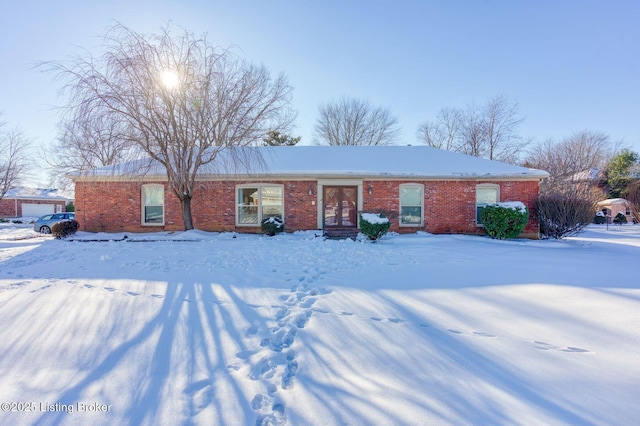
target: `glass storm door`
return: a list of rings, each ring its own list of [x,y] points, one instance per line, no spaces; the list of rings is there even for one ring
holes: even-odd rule
[[[324,204],[324,226],[327,228],[340,228],[357,227],[357,186],[324,186],[323,194]]]

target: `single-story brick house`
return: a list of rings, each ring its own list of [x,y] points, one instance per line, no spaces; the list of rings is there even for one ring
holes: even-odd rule
[[[73,200],[73,195],[67,191],[56,189],[48,189],[34,188],[16,187],[8,190],[4,197],[0,201],[0,217],[9,218],[32,217],[39,217],[48,214],[62,212],[66,211],[66,205]]]
[[[526,168],[423,146],[293,146],[249,148],[262,159],[250,167],[231,166],[224,151],[219,154],[219,161],[200,170],[191,205],[195,229],[210,231],[260,232],[261,219],[271,216],[280,216],[284,222],[285,231],[322,230],[327,233],[357,232],[359,212],[390,212],[392,232],[413,232],[483,234],[484,230],[478,220],[478,213],[485,204],[508,201],[521,201],[530,208],[538,194],[540,181],[549,175],[544,171]],[[86,174],[75,176],[76,216],[82,230],[94,232],[147,232],[184,229],[179,201],[168,187],[165,171],[154,163],[131,162],[121,165],[99,169]],[[522,236],[537,238],[538,223],[532,218]]]
[[[630,202],[623,198],[615,198],[613,199],[608,199],[598,202],[597,206],[599,210],[612,219],[616,217],[620,213],[624,214],[628,222],[632,223],[634,219]]]

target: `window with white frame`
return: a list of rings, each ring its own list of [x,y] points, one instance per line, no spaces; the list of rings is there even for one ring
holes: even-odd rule
[[[254,184],[250,185],[237,186],[236,213],[236,225],[243,226],[259,226],[263,219],[270,217],[284,218],[283,209],[283,189],[282,185],[265,184]]]
[[[164,186],[161,184],[148,184],[142,186],[142,221],[143,225],[164,225]]]
[[[401,184],[399,189],[400,193],[400,226],[420,226],[423,224],[424,188],[422,184]]]
[[[485,206],[492,204],[498,203],[500,199],[500,189],[499,185],[495,184],[477,184],[476,187],[476,226],[482,226],[481,217],[481,213]]]

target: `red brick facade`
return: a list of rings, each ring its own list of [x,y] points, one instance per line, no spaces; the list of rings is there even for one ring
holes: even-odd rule
[[[400,180],[370,180],[362,179],[360,187],[361,207],[363,211],[371,212],[384,211],[397,214],[399,210],[399,185],[405,183],[416,183],[424,186],[424,224],[417,227],[400,227],[397,216],[391,216],[391,230],[397,232],[414,232],[479,234],[485,233],[475,222],[476,208],[476,185],[484,183],[494,183],[500,186],[500,201],[521,201],[531,209],[539,190],[539,180],[518,181],[434,180],[404,181]],[[94,232],[151,232],[161,230],[184,230],[178,198],[168,190],[166,182],[116,181],[103,182],[78,180],[76,184],[76,217],[82,230]],[[276,180],[240,181],[223,180],[198,183],[192,201],[192,215],[195,228],[207,231],[261,232],[259,227],[236,226],[236,188],[238,184],[267,183],[283,185],[284,220],[286,231],[319,229],[322,224],[319,194],[321,190],[317,180]],[[164,226],[142,226],[141,185],[159,182],[165,186],[164,203]],[[532,217],[524,232],[525,236],[537,238],[538,225]]]
[[[8,218],[21,217],[23,216],[22,204],[47,204],[54,205],[54,213],[59,211],[64,212],[66,209],[66,202],[59,200],[48,200],[26,199],[4,198],[0,201],[0,217]]]
[[[528,207],[531,213],[533,203],[539,192],[539,181],[368,181],[364,180],[364,187],[372,189],[372,194],[368,196],[368,190],[364,192],[363,210],[373,212],[380,210],[395,213],[399,211],[400,200],[399,193],[399,186],[404,183],[415,183],[424,185],[424,224],[420,226],[400,226],[398,218],[391,218],[391,230],[397,232],[415,232],[419,230],[437,234],[447,233],[458,234],[484,234],[483,228],[476,226],[476,185],[486,183],[492,183],[500,186],[500,202],[513,201],[521,201]],[[525,236],[537,238],[538,233],[538,224],[531,216],[529,222],[524,231]]]

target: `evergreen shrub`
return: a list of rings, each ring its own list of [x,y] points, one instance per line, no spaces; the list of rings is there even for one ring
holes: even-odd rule
[[[280,233],[284,231],[283,222],[281,218],[276,216],[266,218],[261,221],[261,228],[264,233],[269,236],[273,236],[277,233]]]
[[[520,202],[513,203],[502,203],[485,206],[481,213],[481,221],[487,233],[491,238],[498,239],[505,239],[516,238],[521,234],[529,220],[529,213],[527,208]]]
[[[61,239],[65,238],[70,235],[72,235],[76,233],[79,227],[79,223],[75,220],[67,220],[55,223],[51,228],[51,232],[53,236],[57,239]]]
[[[369,239],[373,241],[376,241],[388,232],[390,228],[390,223],[388,218],[381,214],[377,213],[360,213],[360,228],[362,233]]]
[[[605,214],[601,211],[600,211],[596,213],[596,214],[593,221],[596,224],[605,224],[606,222],[606,218]]]
[[[621,212],[620,212],[614,217],[613,222],[614,223],[620,225],[624,224],[628,222],[625,214]]]

